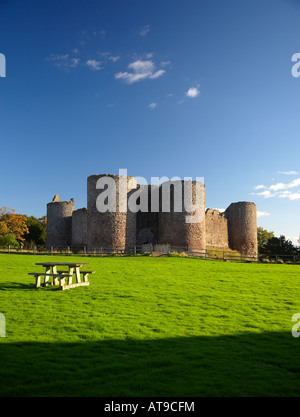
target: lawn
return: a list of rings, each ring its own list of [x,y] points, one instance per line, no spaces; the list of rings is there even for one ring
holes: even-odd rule
[[[130,257],[89,257],[0,254],[0,312],[6,317],[6,338],[0,338],[0,396],[300,396],[300,338],[293,338],[291,332],[293,315],[300,312],[300,266],[224,262],[175,257],[157,258],[144,256]],[[34,278],[26,273],[40,270],[35,262],[72,260],[87,262],[96,273],[89,278],[90,286],[61,291],[55,287],[34,289]]]

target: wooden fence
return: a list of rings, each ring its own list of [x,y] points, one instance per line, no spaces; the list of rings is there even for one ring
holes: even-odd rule
[[[43,247],[39,247],[35,246],[30,249],[21,248],[17,249],[9,247],[8,248],[0,247],[0,252],[5,253],[24,254],[47,255],[61,255],[100,256],[114,256],[118,255],[129,256],[147,255],[154,256],[165,256],[194,257],[208,260],[210,259],[223,261],[244,262],[279,263],[300,264],[300,255],[256,254],[245,254],[235,251],[210,248],[205,250],[201,250],[185,247],[175,247],[168,245],[157,245],[145,244],[147,245],[135,246],[126,249],[122,248],[102,247],[93,250],[89,250],[85,247],[63,247],[47,249]]]

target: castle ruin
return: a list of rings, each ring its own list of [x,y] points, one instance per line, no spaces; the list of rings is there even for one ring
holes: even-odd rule
[[[87,208],[74,210],[74,199],[61,202],[57,194],[47,206],[47,248],[86,247],[89,252],[103,248],[128,250],[137,245],[148,244],[166,244],[174,247],[201,250],[209,248],[232,249],[246,254],[257,255],[257,220],[256,205],[251,202],[239,202],[233,203],[223,212],[211,209],[205,210],[205,185],[192,180],[192,194],[194,199],[196,185],[200,186],[201,204],[198,209],[201,214],[201,221],[196,223],[186,223],[186,211],[177,212],[174,208],[174,184],[178,181],[170,181],[159,186],[153,185],[138,185],[135,178],[127,176],[127,202],[131,194],[139,190],[148,193],[148,212],[139,211],[133,212],[129,210],[123,212],[117,203],[115,212],[99,212],[96,205],[97,198],[103,190],[95,188],[99,178],[110,177],[115,180],[117,196],[119,192],[120,176],[104,174],[106,175],[90,175],[87,180]],[[165,185],[170,186],[170,208],[169,212],[162,211],[161,200],[158,211],[151,209],[154,192],[160,197]],[[184,181],[179,181],[183,188]]]

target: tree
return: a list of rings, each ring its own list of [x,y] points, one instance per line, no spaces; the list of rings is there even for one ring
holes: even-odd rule
[[[262,228],[264,227],[258,227],[257,229],[258,247],[258,252],[260,253],[264,253],[265,247],[270,239],[275,237],[274,232],[269,232],[265,229]]]
[[[24,235],[28,234],[27,221],[27,217],[23,215],[17,214],[15,209],[8,207],[2,207],[0,210],[0,235],[5,236],[9,234],[14,236],[16,240],[22,243],[25,239]]]
[[[31,217],[27,217],[27,220],[28,234],[25,235],[25,239],[26,243],[30,244],[34,243],[33,244],[41,246],[45,246],[46,242],[46,217],[39,218],[39,219],[33,216],[29,216]]]
[[[0,235],[0,246],[3,247],[8,248],[9,246],[12,248],[19,248],[19,242],[18,242],[13,234],[7,234],[5,235]]]
[[[289,255],[298,255],[299,253],[299,249],[295,247],[292,243],[292,241],[286,239],[285,236],[281,235],[278,239],[278,237],[273,237],[269,239],[266,245],[263,246],[264,254]]]

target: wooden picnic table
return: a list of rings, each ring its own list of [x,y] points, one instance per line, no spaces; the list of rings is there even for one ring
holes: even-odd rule
[[[40,277],[43,276],[45,277],[44,286],[50,285],[49,277],[53,277],[53,285],[57,285],[59,280],[60,289],[64,290],[65,289],[73,288],[82,285],[89,285],[88,279],[88,274],[96,272],[94,271],[81,271],[80,268],[84,265],[88,265],[88,263],[68,262],[44,262],[40,263],[36,263],[36,265],[42,265],[45,269],[45,273],[28,273],[36,276],[36,287],[40,286]],[[68,267],[68,270],[58,270],[58,268],[64,266]],[[72,281],[75,272],[76,282],[73,285]],[[81,273],[83,276],[83,282],[81,282],[80,275]],[[65,279],[68,278],[68,282],[65,286]]]

